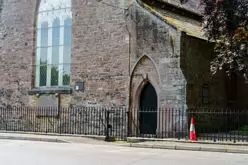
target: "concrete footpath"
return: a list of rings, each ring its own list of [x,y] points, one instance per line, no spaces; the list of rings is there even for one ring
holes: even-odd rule
[[[104,136],[98,136],[76,135],[66,135],[54,134],[32,133],[0,132],[0,140],[7,139],[18,140],[41,141],[45,142],[68,143],[78,143],[102,145],[111,145],[131,147],[145,148],[158,149],[180,150],[201,151],[216,152],[235,153],[248,154],[248,143],[240,143],[234,144],[233,142],[220,144],[221,143],[204,142],[190,143],[187,141],[181,141],[170,139],[153,141],[155,140],[147,141],[150,139],[143,139],[143,143],[141,139],[131,138],[128,139],[127,142],[122,141],[112,142],[104,142]]]

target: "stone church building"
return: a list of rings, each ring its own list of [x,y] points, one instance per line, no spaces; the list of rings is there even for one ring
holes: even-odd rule
[[[244,84],[242,77],[234,76],[227,78],[222,72],[212,76],[210,72],[210,61],[214,56],[213,43],[208,42],[202,28],[202,18],[198,0],[189,0],[185,5],[180,5],[178,0],[38,0],[0,0],[0,79],[0,106],[24,106],[41,107],[45,106],[66,107],[79,106],[102,107],[161,108],[199,106],[227,107],[225,106],[243,107],[247,105],[247,92],[248,86]]]
[[[202,17],[201,13],[202,7],[199,0],[189,0],[184,5],[180,5],[180,0],[0,0],[0,105],[7,108],[16,107],[62,107],[56,109],[75,107],[92,107],[125,108],[129,110],[135,122],[138,115],[135,110],[150,109],[155,110],[155,115],[150,115],[144,120],[139,122],[141,133],[155,134],[167,132],[172,132],[173,127],[171,121],[166,120],[171,118],[171,113],[162,115],[159,110],[165,108],[175,108],[184,114],[178,124],[182,126],[187,125],[186,108],[191,106],[198,107],[202,106],[221,107],[247,107],[247,87],[242,77],[233,74],[231,78],[220,72],[213,76],[210,72],[210,63],[215,55],[213,51],[214,44],[207,41],[202,26]],[[96,118],[100,115],[95,113],[83,114],[76,111],[63,113],[58,117],[50,119],[53,123],[49,127],[47,118],[37,118],[37,114],[26,114],[21,111],[16,111],[3,122],[17,121],[18,130],[68,133],[68,126],[74,125],[77,133],[97,134],[94,132],[87,132],[82,125],[82,121],[100,132],[104,134],[106,127],[101,123],[101,119],[93,121],[88,121],[90,115]],[[126,117],[116,113],[113,122],[120,126],[123,132],[130,132],[133,126],[129,123],[128,130]],[[1,111],[1,115],[6,117],[6,113]],[[79,116],[78,121],[75,120],[75,116]],[[1,128],[5,125],[0,124]]]

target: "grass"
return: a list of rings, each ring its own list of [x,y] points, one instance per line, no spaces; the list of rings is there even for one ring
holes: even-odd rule
[[[238,135],[241,135],[248,136],[248,125],[246,125],[244,126],[239,128],[238,130],[232,131],[230,132]]]

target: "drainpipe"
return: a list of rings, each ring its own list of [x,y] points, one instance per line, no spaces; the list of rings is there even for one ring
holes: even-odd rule
[[[131,57],[131,34],[128,28],[127,23],[126,25],[126,29],[128,33],[129,37],[129,42],[128,40],[129,44],[128,57],[128,62],[129,68],[128,66],[129,81],[129,89],[128,104],[128,113],[127,111],[128,115],[127,113],[128,117],[128,137],[130,133],[130,118],[131,112],[130,114],[131,110],[130,109],[131,105],[130,107],[131,99],[131,61],[130,63]]]

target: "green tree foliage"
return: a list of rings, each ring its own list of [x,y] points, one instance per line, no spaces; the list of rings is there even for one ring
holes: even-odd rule
[[[56,66],[52,66],[51,71],[51,86],[58,86],[58,80],[59,74],[58,67]]]
[[[247,60],[248,52],[248,0],[202,0],[205,9],[203,14],[204,18],[204,27],[207,33],[209,40],[216,42],[215,51],[217,56],[211,63],[211,72],[215,73],[220,70],[224,70],[229,76],[232,73],[239,73],[243,75],[247,81],[248,67],[248,58]]]
[[[40,86],[46,86],[47,78],[47,62],[41,62],[40,69]],[[59,76],[59,70],[58,65],[53,65],[51,68],[51,86],[58,86]],[[63,85],[70,85],[70,75],[64,73],[63,76]]]
[[[41,61],[40,68],[40,86],[46,86],[47,76],[47,62],[45,61]]]

